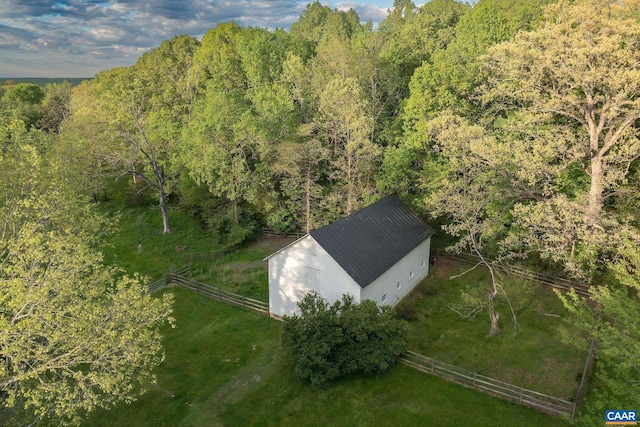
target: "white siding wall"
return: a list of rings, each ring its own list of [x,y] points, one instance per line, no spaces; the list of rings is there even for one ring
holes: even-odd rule
[[[342,295],[347,293],[353,296],[355,302],[360,302],[360,296],[361,288],[355,282],[311,236],[307,235],[268,259],[269,271],[269,307],[271,314],[279,316],[297,314],[297,303],[307,292],[317,292],[331,303],[342,298]]]
[[[380,305],[384,304],[394,306],[428,274],[429,268],[430,244],[430,237],[413,250],[386,272],[377,279],[362,290],[362,300],[368,299],[374,301]],[[385,301],[382,300],[384,295]]]

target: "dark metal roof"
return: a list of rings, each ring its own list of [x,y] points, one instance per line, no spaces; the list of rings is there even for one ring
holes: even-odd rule
[[[433,234],[433,230],[395,196],[390,195],[342,219],[313,231],[310,234],[363,289]]]

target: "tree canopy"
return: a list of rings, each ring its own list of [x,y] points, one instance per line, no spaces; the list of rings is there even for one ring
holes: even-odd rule
[[[171,299],[154,299],[143,291],[142,278],[124,276],[116,268],[103,265],[102,256],[95,248],[101,238],[112,226],[111,222],[97,215],[91,206],[81,201],[61,177],[59,165],[43,159],[31,145],[17,142],[0,153],[0,166],[3,176],[0,189],[0,342],[0,404],[11,409],[9,413],[22,423],[51,422],[58,424],[75,424],[90,411],[98,407],[108,408],[121,401],[132,401],[153,377],[151,370],[163,360],[159,328],[170,315]]]

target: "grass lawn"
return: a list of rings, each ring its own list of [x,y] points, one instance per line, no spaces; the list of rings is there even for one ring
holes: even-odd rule
[[[550,288],[522,281],[518,278],[506,278],[501,281],[510,297],[519,327],[514,337],[513,330],[514,323],[509,307],[505,304],[498,306],[502,331],[491,337],[487,336],[490,324],[486,310],[472,319],[463,319],[448,306],[457,303],[465,286],[485,286],[488,290],[490,286],[488,270],[478,269],[454,279],[448,278],[470,268],[467,264],[440,258],[428,277],[401,304],[400,310],[411,310],[416,318],[410,321],[410,349],[430,357],[491,377],[546,394],[570,400],[574,399],[579,383],[587,353],[562,342],[562,335],[575,333],[565,321],[567,313],[557,297]]]
[[[165,328],[166,360],[157,372],[158,383],[149,387],[149,392],[129,406],[123,404],[112,410],[95,413],[84,425],[91,426],[344,426],[370,426],[379,425],[410,426],[486,426],[557,427],[570,425],[562,420],[470,390],[400,365],[381,375],[355,376],[344,379],[324,388],[315,388],[296,379],[280,346],[280,322],[176,288],[166,290],[175,294],[175,313],[177,329]]]
[[[509,425],[528,426],[563,426],[564,421],[447,382],[400,365],[379,376],[354,376],[319,390],[297,380],[280,348],[280,322],[175,288],[169,291],[176,294],[175,315],[179,327],[165,330],[166,362],[158,369],[158,383],[136,402],[94,415],[85,425],[95,426],[148,426],[347,425],[386,425],[481,426]],[[417,319],[411,322],[411,350],[522,386],[560,397],[572,398],[585,354],[561,345],[558,335],[567,328],[562,321],[563,310],[554,294],[542,289],[512,295],[522,329],[515,338],[510,334],[508,312],[501,306],[503,334],[487,339],[488,319],[482,316],[470,321],[463,320],[447,307],[465,284],[486,280],[486,273],[479,271],[452,281],[447,280],[452,270],[440,265],[406,302],[414,306]],[[169,212],[173,233],[163,235],[160,211],[146,206],[126,206],[120,198],[99,204],[104,212],[120,215],[120,230],[104,250],[106,263],[115,263],[130,273],[139,272],[155,280],[174,268],[191,263],[193,277],[197,280],[263,301],[268,299],[267,266],[263,258],[293,240],[262,238],[238,251],[222,253],[213,234],[205,230],[183,210]],[[177,251],[175,246],[188,246],[186,251]]]
[[[99,209],[109,215],[117,215],[119,219],[118,232],[109,238],[109,245],[102,248],[106,263],[117,265],[130,274],[136,272],[148,277],[150,281],[160,279],[171,270],[188,264],[192,265],[192,278],[243,295],[266,302],[268,298],[268,280],[267,263],[262,261],[269,254],[291,242],[294,239],[262,238],[243,250],[223,253],[213,233],[203,228],[198,221],[183,210],[170,210],[170,223],[173,231],[168,234],[162,234],[162,219],[159,209],[151,207],[152,201],[145,202],[145,206],[127,206],[124,201],[122,182],[113,185],[112,200],[100,203]],[[182,251],[175,250],[177,246],[187,246],[186,250]]]

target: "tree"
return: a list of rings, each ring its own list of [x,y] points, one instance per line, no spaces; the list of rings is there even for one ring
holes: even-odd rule
[[[637,132],[637,125],[640,118],[640,71],[637,66],[640,56],[640,25],[630,5],[621,8],[617,2],[583,2],[574,3],[564,2],[547,10],[547,23],[539,30],[519,33],[513,40],[490,48],[485,63],[492,75],[489,94],[503,107],[520,106],[532,114],[543,116],[555,126],[566,126],[576,131],[575,141],[568,141],[567,151],[575,144],[580,147],[580,157],[568,159],[582,163],[590,181],[587,205],[583,208],[588,228],[601,228],[604,202],[624,179],[631,163],[640,156],[640,143]]]
[[[420,11],[420,16],[406,20],[407,31],[424,21],[439,35],[425,45],[421,63],[416,64],[406,81],[406,89],[400,116],[396,121],[398,126],[403,128],[403,135],[385,150],[382,170],[377,185],[385,191],[398,191],[406,197],[420,197],[421,191],[418,184],[421,178],[417,175],[422,168],[427,154],[424,141],[425,123],[442,113],[447,114],[452,113],[479,122],[479,102],[475,91],[484,81],[484,74],[479,58],[491,44],[510,39],[518,30],[529,29],[542,12],[540,1],[491,0],[479,2],[472,7],[449,1],[434,1],[426,4]],[[410,41],[414,31],[410,31],[406,38]]]
[[[406,351],[407,341],[406,337],[407,331],[406,323],[396,317],[392,308],[388,306],[378,307],[374,301],[366,300],[358,304],[353,302],[352,297],[345,295],[342,300],[330,305],[318,295],[308,294],[298,304],[301,314],[290,317],[285,316],[282,337],[282,345],[294,360],[294,368],[297,375],[316,385],[322,385],[338,377],[358,372],[370,373],[386,370],[393,364],[399,355]]]
[[[305,10],[301,14],[297,22],[292,24],[290,32],[292,36],[303,38],[316,43],[324,38],[337,37],[344,39],[350,38],[361,26],[359,17],[355,11],[351,9],[347,12],[336,10],[332,11],[329,7],[321,5],[317,0],[306,6]]]
[[[329,150],[316,138],[312,136],[301,141],[281,144],[278,148],[277,158],[274,168],[279,179],[281,189],[286,197],[286,203],[289,211],[295,214],[297,218],[304,218],[300,223],[307,234],[314,229],[316,224],[315,214],[317,201],[322,196],[322,189],[319,182],[323,174],[323,167],[329,163]],[[302,131],[309,128],[302,126]]]
[[[475,92],[485,103],[482,115],[475,118],[490,138],[482,144],[471,145],[448,159],[440,157],[440,163],[430,164],[427,173],[436,174],[459,161],[473,162],[475,180],[486,180],[485,191],[495,212],[502,212],[499,229],[505,232],[491,236],[494,255],[525,257],[533,253],[577,278],[591,281],[602,262],[613,257],[620,242],[618,232],[625,219],[603,206],[603,200],[613,195],[640,154],[640,141],[637,137],[635,124],[638,120],[637,89],[626,92],[638,84],[637,73],[632,63],[637,50],[626,51],[636,40],[637,24],[629,22],[612,7],[610,15],[588,3],[548,8],[549,22],[537,30],[518,33],[514,40],[491,47],[482,61],[488,81]],[[427,164],[430,155],[429,138],[429,117],[446,117],[449,113],[420,114],[406,126],[407,136],[402,145],[387,154],[385,171],[399,163],[407,168]],[[460,194],[466,194],[467,169],[463,168],[449,177],[454,182],[460,182]],[[413,172],[396,174],[395,179],[413,178]],[[381,185],[393,187],[393,182],[381,179]],[[402,184],[410,191],[416,191],[415,187]],[[469,195],[473,201],[479,195]]]
[[[369,198],[375,193],[374,173],[377,160],[380,154],[379,148],[370,140],[373,120],[367,113],[362,93],[355,79],[349,78],[343,80],[335,78],[329,82],[321,95],[319,102],[319,113],[316,119],[316,125],[332,153],[333,172],[330,177],[334,183],[332,204],[339,206],[344,213],[349,214],[355,211]]]
[[[0,170],[3,174],[0,189],[3,198],[0,204],[0,340],[0,405],[7,407],[20,423],[52,422],[59,425],[76,424],[89,412],[99,407],[108,408],[121,401],[131,402],[154,377],[151,370],[163,360],[159,327],[167,320],[171,310],[171,298],[156,299],[144,292],[140,277],[126,277],[119,270],[102,265],[102,255],[95,249],[111,223],[98,215],[57,176],[58,165],[50,160],[45,164],[38,153],[27,143],[0,152]]]
[[[601,420],[602,413],[609,408],[638,407],[640,391],[640,320],[638,316],[640,309],[640,252],[636,243],[637,238],[627,239],[620,249],[620,257],[611,266],[614,276],[604,285],[592,288],[591,297],[581,297],[574,292],[564,295],[559,294],[564,305],[573,314],[571,322],[583,332],[571,342],[580,348],[586,348],[589,342],[595,341],[598,345],[595,374],[579,420],[586,425],[593,425]]]
[[[43,117],[36,122],[36,127],[50,133],[58,133],[62,122],[70,116],[72,85],[65,81],[62,83],[47,84],[45,88],[45,95],[42,106],[43,112]]]
[[[500,284],[492,263],[487,260],[487,247],[503,236],[510,199],[516,194],[506,186],[508,178],[496,173],[492,170],[501,158],[500,143],[480,126],[469,124],[465,119],[449,114],[442,114],[425,124],[424,130],[429,146],[429,157],[424,167],[428,175],[423,177],[424,197],[422,201],[425,208],[432,216],[446,218],[446,224],[442,226],[444,231],[458,238],[457,242],[447,249],[457,252],[468,251],[478,256],[479,261],[465,273],[481,266],[489,270],[491,277],[491,290],[471,288],[461,295],[460,302],[451,307],[463,317],[472,318],[487,309],[490,321],[489,336],[500,332],[499,317],[496,306],[499,299],[506,301],[511,309],[515,328],[517,322],[507,294]]]
[[[489,46],[510,39],[520,30],[529,30],[541,14],[543,2],[536,0],[481,0],[467,11],[453,9],[444,16],[450,16],[455,24],[455,29],[439,24],[436,28],[443,34],[441,42],[433,48],[428,59],[421,64],[412,75],[409,87],[411,92],[403,112],[403,118],[406,131],[411,132],[413,123],[423,117],[431,118],[446,109],[465,117],[475,116],[481,110],[475,97],[475,91],[484,81],[485,76],[479,59]]]
[[[240,91],[223,92],[210,85],[206,92],[206,97],[196,105],[194,119],[184,132],[181,158],[196,183],[207,185],[214,196],[225,198],[231,205],[231,217],[236,225],[240,225],[240,206],[245,201],[254,201],[256,184],[252,176],[252,165],[255,160],[255,144],[250,138],[248,128],[252,122],[250,106]]]
[[[271,32],[261,29],[240,27],[233,23],[219,25],[206,33],[196,56],[196,64],[205,86],[194,106],[193,120],[184,128],[181,147],[181,159],[194,181],[207,186],[212,196],[219,199],[217,215],[207,218],[211,225],[230,223],[242,238],[253,230],[253,212],[263,213],[268,222],[279,222],[282,211],[276,207],[279,201],[274,188],[273,166],[278,145],[291,139],[299,116],[295,110],[293,100],[283,80],[282,74],[283,64],[291,46],[291,37],[282,31]]]
[[[73,89],[69,107],[71,115],[61,123],[60,130],[61,135],[54,149],[69,160],[68,162],[74,169],[76,180],[72,186],[79,192],[84,192],[91,194],[96,204],[102,198],[107,200],[107,189],[106,180],[107,176],[117,176],[120,156],[111,143],[106,122],[101,116],[98,86],[90,80],[85,80]]]
[[[548,182],[547,191],[514,206],[514,235],[507,247],[534,247],[545,258],[559,263],[574,276],[591,279],[599,264],[612,257],[619,245],[618,232],[623,221],[616,213],[606,209],[604,202],[613,195],[626,178],[631,165],[640,155],[640,140],[637,133],[637,125],[640,118],[640,72],[637,68],[640,26],[635,19],[632,4],[620,9],[616,3],[562,3],[547,10],[547,22],[538,30],[519,33],[514,39],[491,48],[484,60],[490,80],[482,89],[488,120],[496,130],[512,141],[529,146],[532,153],[543,153],[551,146],[555,152],[554,160],[537,172],[531,163],[522,163],[520,168]],[[518,125],[524,132],[516,129],[515,118],[527,125]]]
[[[397,82],[401,88],[402,99],[409,95],[408,90],[409,81],[415,70],[425,63],[430,63],[434,53],[445,49],[454,39],[456,26],[463,15],[468,12],[469,5],[452,0],[432,0],[418,8],[409,0],[395,0],[393,6],[387,16],[380,24],[380,32],[385,42],[382,54],[383,60],[390,62],[395,68]]]
[[[43,115],[41,103],[45,96],[44,92],[38,85],[30,83],[21,83],[7,89],[2,98],[2,102],[9,108],[14,111],[18,118],[24,122],[27,130],[36,125]]]
[[[40,104],[45,97],[45,93],[38,85],[31,83],[20,83],[8,89],[3,96],[3,101],[11,103],[25,103],[33,105]]]
[[[163,42],[159,47],[143,55],[133,67],[115,69],[101,73],[95,79],[99,89],[98,96],[103,117],[115,142],[114,153],[118,155],[125,173],[141,179],[157,192],[160,209],[163,221],[163,233],[171,233],[167,200],[171,181],[178,175],[173,162],[183,126],[189,119],[193,102],[197,93],[197,85],[191,83],[191,70],[194,52],[199,45],[197,39],[187,36],[176,36],[171,40]]]

